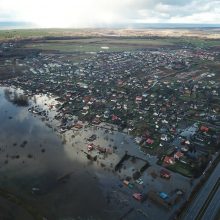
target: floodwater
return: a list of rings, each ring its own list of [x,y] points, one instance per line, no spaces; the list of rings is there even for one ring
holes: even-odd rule
[[[170,214],[169,211],[162,209],[148,201],[142,204],[132,198],[132,194],[136,192],[142,192],[146,193],[151,190],[155,190],[164,191],[168,193],[175,189],[184,187],[186,193],[190,188],[187,178],[175,174],[172,183],[160,178],[156,182],[150,173],[159,173],[161,168],[156,164],[157,158],[143,153],[128,134],[116,132],[110,133],[104,128],[90,127],[86,126],[79,131],[73,130],[69,130],[61,134],[53,130],[59,126],[59,122],[53,119],[56,114],[56,108],[50,107],[56,105],[56,99],[47,95],[38,95],[25,99],[21,90],[10,88],[0,87],[0,220],[69,220],[78,219],[111,220],[120,219],[137,220],[147,219],[161,219],[159,218],[169,219]],[[126,152],[130,155],[135,155],[140,158],[148,160],[152,166],[146,170],[142,176],[144,183],[143,185],[134,184],[136,186],[132,189],[123,185],[122,181],[136,170],[143,166],[143,161],[132,163],[128,160],[124,165],[123,170],[119,172],[114,172],[114,167]],[[92,142],[97,146],[105,147],[114,151],[109,155],[98,154],[95,150],[91,153],[98,156],[96,162],[88,160],[85,153],[87,150],[87,138],[96,133],[97,139]],[[27,110],[36,105],[39,109],[49,111],[48,116],[42,121],[40,116],[36,116]],[[52,126],[45,126],[48,124]]]
[[[50,220],[63,219],[114,219],[114,212],[109,212],[106,217],[107,202],[100,185],[99,180],[95,174],[94,167],[88,165],[88,161],[82,162],[72,159],[68,155],[62,144],[61,140],[52,129],[48,127],[40,120],[28,111],[28,106],[17,105],[10,96],[14,96],[14,90],[2,87],[0,89],[0,219],[20,220],[31,219],[46,219]],[[15,90],[17,97],[22,91]]]

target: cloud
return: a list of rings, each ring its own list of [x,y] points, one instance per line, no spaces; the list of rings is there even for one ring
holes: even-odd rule
[[[153,22],[172,23],[219,23],[220,19],[220,0],[119,0],[42,0],[0,0],[0,21],[19,21],[30,22],[38,25],[41,27],[90,27],[102,25],[140,22],[155,23]]]

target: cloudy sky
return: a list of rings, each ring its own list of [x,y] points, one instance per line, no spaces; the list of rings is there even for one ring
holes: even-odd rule
[[[220,23],[220,0],[0,0],[0,22],[5,21],[10,21],[29,22],[41,27],[88,27],[135,23],[194,23],[213,24]]]

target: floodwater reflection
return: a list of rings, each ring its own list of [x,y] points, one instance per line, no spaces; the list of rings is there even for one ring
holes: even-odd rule
[[[81,217],[86,219],[90,217],[94,219],[115,219],[112,215],[106,217],[104,211],[106,205],[106,201],[101,189],[99,186],[99,182],[93,171],[94,167],[88,166],[67,156],[61,140],[52,129],[48,127],[37,117],[28,112],[28,107],[29,100],[22,93],[18,93],[10,88],[0,88],[0,202],[6,199],[1,190],[9,192],[16,196],[17,199],[22,198],[22,211],[20,206],[16,205],[15,201],[6,201],[14,204],[13,212],[17,220],[21,219],[24,220],[30,214],[28,207],[32,206],[36,213],[49,219],[60,219]],[[0,217],[5,216],[4,210],[7,214],[7,208],[4,208]]]
[[[14,104],[16,104],[18,106],[28,106],[29,104],[28,97],[21,92],[22,91],[12,90],[8,89],[10,88],[5,88],[4,91],[4,95],[6,100],[13,103]]]

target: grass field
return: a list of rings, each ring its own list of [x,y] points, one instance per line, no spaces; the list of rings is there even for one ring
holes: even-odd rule
[[[166,168],[169,169],[173,171],[181,174],[187,177],[193,177],[193,171],[190,166],[177,161],[174,165],[170,165],[170,166]]]
[[[134,50],[142,47],[138,47],[127,45],[114,45],[91,43],[70,43],[66,42],[64,43],[60,42],[58,43],[46,43],[32,44],[28,44],[26,47],[28,48],[46,50],[54,50],[62,52],[101,52],[99,51],[118,52],[128,50]],[[104,49],[101,47],[109,47],[109,49]]]
[[[32,48],[47,50],[58,50],[62,52],[98,52],[102,50],[111,52],[114,51],[118,51],[133,50],[146,48],[157,47],[162,47],[177,46],[181,44],[183,45],[188,44],[203,48],[208,47],[220,46],[220,41],[207,40],[197,39],[176,39],[172,38],[160,39],[155,39],[127,38],[128,39],[122,38],[97,38],[92,38],[85,39],[63,40],[45,40],[40,42],[32,43],[28,44],[27,47]],[[109,47],[109,49],[107,50],[102,49],[101,47]]]
[[[161,39],[154,40],[150,39],[128,39],[100,38],[91,38],[87,39],[83,39],[65,40],[46,40],[38,42],[30,43],[27,44],[26,47],[31,48],[46,50],[57,50],[61,52],[95,52],[106,51],[110,52],[129,51],[151,47],[170,46],[174,45],[170,42],[161,40]],[[108,49],[105,48],[107,47]]]

